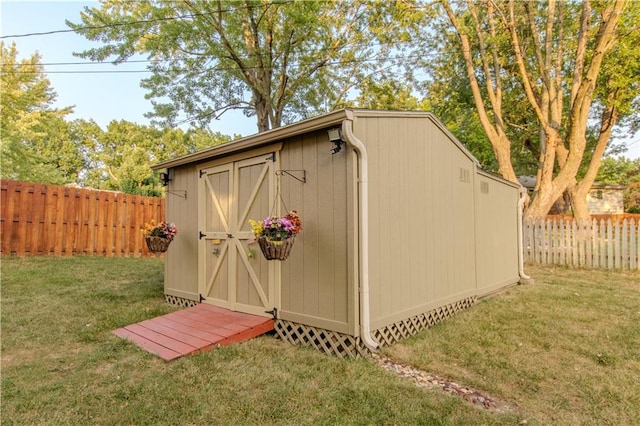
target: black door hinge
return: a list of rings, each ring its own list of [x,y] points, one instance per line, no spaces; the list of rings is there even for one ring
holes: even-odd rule
[[[201,238],[206,237],[206,234],[201,231],[199,231],[199,239],[203,239]]]
[[[205,175],[207,174],[206,170],[200,170],[199,173],[199,177],[201,178]]]
[[[201,293],[199,296],[199,301],[202,302],[206,300],[206,299]]]
[[[277,161],[276,160],[276,153],[274,152],[269,155],[269,156],[264,159],[267,160],[271,160],[273,162]]]
[[[272,315],[274,320],[278,319],[277,318],[277,312],[278,312],[276,307],[273,308],[273,309],[269,311],[266,311],[264,312]]]

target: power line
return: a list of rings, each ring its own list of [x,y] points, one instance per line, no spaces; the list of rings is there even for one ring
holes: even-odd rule
[[[0,70],[0,74],[7,74],[11,73],[16,74],[93,74],[144,73],[152,73],[157,71],[147,69],[145,70],[80,70],[58,71],[51,71],[29,70],[24,71],[14,70],[8,72]],[[414,55],[403,55],[383,57],[337,61],[333,61],[327,62],[325,66],[332,66],[373,62],[403,61],[424,58],[424,55],[412,54]],[[234,65],[227,67],[213,67],[195,71],[199,73],[203,73],[209,71],[227,71],[238,70]],[[173,68],[169,71],[181,73],[194,72],[194,68]],[[254,66],[256,67],[247,67],[248,70],[258,70],[267,68]],[[143,62],[153,62],[151,61],[128,61],[124,63]],[[88,63],[91,64],[109,64],[109,62],[103,62],[101,63]],[[26,66],[35,67],[31,64],[23,64]],[[297,65],[298,69],[302,68],[302,65]],[[84,65],[82,62],[78,64]]]
[[[77,71],[50,71],[42,72],[44,74],[111,74],[134,73],[150,73],[154,71],[150,70],[79,70]],[[14,74],[40,74],[41,72],[37,71],[21,71]],[[5,74],[9,74],[6,72],[0,70],[0,75]]]
[[[217,10],[210,13],[200,13],[170,17],[149,19],[101,25],[79,27],[74,29],[54,30],[50,31],[38,32],[0,36],[0,39],[19,38],[38,36],[51,35],[63,33],[78,32],[88,30],[106,29],[127,26],[131,26],[139,24],[163,22],[176,20],[191,19],[198,17],[213,16],[219,13],[224,13],[233,12],[238,9],[230,8]],[[255,6],[248,5],[242,8],[248,10],[261,7],[259,5]],[[277,4],[291,3],[295,0],[283,0]],[[170,1],[166,3],[176,3]]]
[[[142,20],[123,23],[119,23],[97,26],[90,26],[80,27],[76,29],[56,30],[41,32],[34,32],[30,33],[1,36],[0,39],[15,38],[22,38],[27,37],[49,35],[82,31],[85,30],[106,29],[139,24],[144,23],[150,23],[180,19],[197,16],[198,15],[185,15],[185,16],[166,18],[160,18],[149,20]]]
[[[58,62],[44,63],[40,63],[37,65],[46,66],[57,66],[80,65],[96,65],[113,64],[113,61],[78,61],[76,62]],[[144,63],[157,62],[153,60],[125,60],[117,64],[134,63]],[[32,64],[21,64],[23,63],[15,65],[28,66],[32,66]]]

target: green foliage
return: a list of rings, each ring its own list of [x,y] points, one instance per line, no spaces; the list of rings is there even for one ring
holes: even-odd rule
[[[565,190],[569,191],[577,214],[587,215],[583,197],[591,186],[605,149],[616,129],[638,122],[638,90],[640,70],[640,49],[636,39],[640,2],[499,2],[443,0],[425,6],[423,22],[432,30],[418,35],[425,57],[418,63],[431,74],[427,86],[430,103],[447,124],[459,122],[458,128],[483,129],[498,160],[499,172],[512,181],[517,174],[542,174],[527,213],[537,217],[545,215],[555,199]],[[473,150],[480,158],[489,154],[488,144],[483,144],[483,155]]]
[[[606,184],[611,184],[626,185],[627,188],[624,192],[624,206],[626,212],[636,214],[640,213],[640,159],[633,160],[623,157],[618,158],[610,157],[606,157],[603,161],[596,180]]]
[[[111,121],[104,132],[95,122],[83,120],[64,121],[71,109],[52,109],[51,104],[56,100],[56,95],[44,74],[37,55],[18,62],[15,44],[8,48],[1,44],[2,64],[0,124],[2,166],[0,174],[4,178],[54,184],[74,183],[93,188],[115,190],[138,195],[161,196],[163,191],[157,175],[149,168],[155,163],[230,141],[232,137],[201,129],[163,129],[122,121]]]
[[[83,176],[82,183],[86,186],[102,189],[116,190],[137,195],[160,196],[163,191],[157,174],[151,170],[151,164],[195,152],[202,149],[229,141],[231,137],[203,130],[161,129],[124,121],[111,121],[104,132],[92,122],[80,121],[75,122],[75,135],[79,140],[79,144],[87,147],[85,154],[86,161],[91,165]]]
[[[215,2],[210,1],[168,2],[163,1],[127,2],[107,0],[100,7],[86,8],[79,24],[68,22],[69,26],[89,39],[104,42],[103,46],[78,53],[81,57],[99,60],[125,61],[135,54],[143,54],[151,60],[149,68],[154,74],[141,82],[154,106],[153,116],[164,124],[192,121],[203,126],[229,109],[241,109],[249,116],[256,116],[260,132],[331,108],[378,63],[376,55],[384,54],[386,49],[372,46],[372,23],[389,26],[394,23],[378,19],[379,11],[391,7],[385,3],[361,0],[344,2],[256,0]]]
[[[67,140],[68,129],[64,117],[71,113],[71,108],[55,109],[51,107],[57,96],[43,72],[39,57],[36,53],[27,59],[18,60],[18,52],[15,45],[7,46],[0,41],[0,60],[1,66],[0,95],[0,153],[2,157],[2,167],[0,171],[2,178],[57,184],[75,182],[83,165],[82,159],[73,143]]]
[[[367,78],[359,85],[359,93],[355,101],[345,102],[344,107],[352,107],[381,110],[425,110],[425,102],[420,102],[413,92],[413,85],[408,82],[402,82],[395,80],[385,78],[380,81],[376,81],[372,78]]]

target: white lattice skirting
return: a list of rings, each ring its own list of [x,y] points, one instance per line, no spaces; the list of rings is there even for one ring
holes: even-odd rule
[[[310,346],[322,352],[340,357],[357,357],[366,355],[369,351],[359,338],[329,330],[305,325],[285,320],[279,319],[275,323],[275,330],[280,338],[292,344],[301,344]],[[474,296],[437,308],[425,313],[394,323],[376,330],[372,333],[374,338],[383,346],[388,346],[402,339],[412,336],[433,325],[476,303],[477,297]]]
[[[452,316],[459,311],[470,307],[475,304],[477,300],[477,296],[472,296],[418,315],[389,325],[374,331],[373,336],[378,343],[382,346],[388,346],[402,339],[410,337],[431,326],[439,322]]]
[[[285,320],[279,319],[275,321],[275,329],[279,337],[283,340],[295,345],[300,344],[310,346],[322,352],[341,357],[357,357],[367,354],[368,350],[361,341],[360,338],[320,328],[305,325]]]
[[[171,305],[179,307],[191,307],[195,306],[199,304],[199,302],[192,300],[170,295],[165,294],[165,302]]]

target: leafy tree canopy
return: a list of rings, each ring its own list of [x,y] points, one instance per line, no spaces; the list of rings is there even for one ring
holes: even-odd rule
[[[162,188],[156,173],[152,172],[151,165],[158,162],[195,152],[205,148],[230,141],[231,137],[203,130],[159,129],[122,120],[110,122],[105,132],[92,122],[78,121],[74,123],[76,131],[74,134],[80,144],[86,147],[85,160],[89,165],[82,178],[82,183],[87,186],[104,189],[118,190],[129,193],[156,196],[162,194]]]
[[[1,68],[0,91],[0,151],[2,158],[2,166],[0,176],[4,178],[60,184],[76,181],[83,162],[75,146],[67,140],[67,124],[63,119],[72,112],[70,108],[59,109],[51,108],[57,96],[43,72],[39,55],[35,54],[26,59],[18,60],[18,53],[15,44],[8,46],[0,41],[0,60]]]
[[[429,70],[432,78],[427,84],[431,101],[439,111],[461,112],[466,128],[482,126],[497,162],[497,169],[505,178],[516,181],[516,170],[535,170],[538,176],[536,192],[526,213],[533,217],[544,216],[556,199],[566,191],[570,194],[576,217],[587,216],[586,195],[592,185],[615,126],[637,122],[640,66],[640,51],[637,41],[637,23],[640,16],[640,3],[623,0],[568,2],[550,0],[539,2],[441,0],[427,5],[425,16],[433,26],[422,34],[425,57],[421,64]],[[475,106],[475,114],[469,111],[469,104]],[[441,36],[433,38],[433,31]]]
[[[70,108],[59,109],[51,108],[57,97],[40,64],[40,58],[36,53],[27,59],[17,60],[18,52],[14,44],[8,47],[1,43],[2,68],[0,108],[0,147],[2,158],[1,178],[13,179],[52,184],[65,184],[72,183],[99,189],[117,190],[140,195],[162,195],[162,189],[157,175],[150,168],[153,163],[198,151],[211,146],[230,141],[232,137],[200,129],[185,130],[146,126],[124,121],[111,121],[104,132],[95,122],[83,120],[66,121]]]
[[[107,0],[98,8],[86,8],[81,15],[81,23],[67,22],[69,26],[89,39],[103,41],[104,46],[77,53],[81,57],[96,60],[112,59],[116,63],[125,61],[135,54],[146,55],[153,75],[141,82],[154,106],[153,117],[163,124],[192,121],[203,126],[229,109],[241,109],[249,116],[256,115],[258,131],[263,131],[334,108],[356,84],[388,57],[390,42],[377,44],[372,42],[399,28],[395,20],[389,20],[387,10],[395,8],[395,4],[363,0],[339,1],[237,0],[220,1],[198,0],[127,2]]]
[[[616,157],[607,157],[602,160],[602,165],[598,173],[597,181],[607,184],[613,184],[626,185],[627,187],[624,193],[624,206],[626,212],[631,213],[640,214],[640,159],[631,160],[624,157],[614,158]]]

